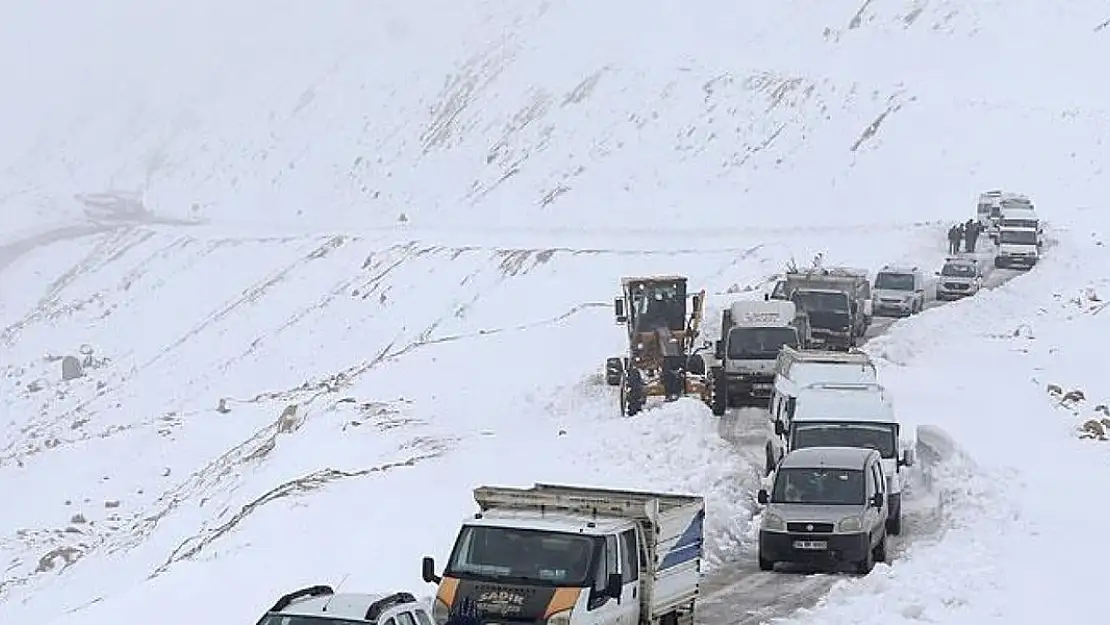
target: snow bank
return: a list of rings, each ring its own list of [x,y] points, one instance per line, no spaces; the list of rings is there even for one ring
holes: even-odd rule
[[[1038,267],[999,288],[966,301],[933,310],[877,339],[867,348],[882,361],[881,379],[897,393],[900,410],[946,431],[962,451],[936,469],[933,482],[941,494],[944,528],[937,540],[914,543],[904,557],[864,578],[840,582],[818,608],[799,615],[793,622],[813,624],[1047,622],[1063,621],[1095,625],[1104,621],[1101,563],[1110,557],[1110,545],[1086,537],[1100,535],[1110,496],[1110,482],[1105,479],[1110,449],[1098,440],[1080,440],[1079,427],[1109,395],[1101,366],[1100,338],[1108,327],[1100,292],[1108,284],[1101,271],[1110,261],[1101,233],[1076,220],[1072,229],[1053,231],[1059,243]],[[1062,401],[1062,393],[1050,392],[1049,386],[1082,391],[1087,399]]]

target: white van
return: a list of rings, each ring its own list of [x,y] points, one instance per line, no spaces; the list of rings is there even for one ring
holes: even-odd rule
[[[999,225],[1001,229],[1032,229],[1036,231],[1037,235],[1037,246],[1040,247],[1043,243],[1043,226],[1035,210],[1031,208],[1007,208],[1003,213]]]
[[[893,404],[884,388],[876,383],[817,383],[800,390],[793,413],[788,420],[777,420],[774,425],[775,435],[769,438],[766,450],[768,463],[776,464],[791,450],[813,447],[856,447],[874,449],[880,453],[890,503],[887,530],[892,536],[901,533],[901,495],[905,479],[903,467],[913,466],[915,441],[904,433],[895,415]]]
[[[994,266],[998,268],[1009,268],[1016,267],[1031,268],[1039,261],[1040,247],[1040,236],[1035,228],[1026,228],[1003,227],[999,229],[998,245],[994,260]]]
[[[790,346],[783,346],[776,360],[770,400],[768,405],[772,421],[787,421],[793,413],[798,392],[805,387],[817,383],[877,383],[877,371],[869,356],[862,351],[834,352],[819,350],[797,349]],[[773,465],[768,465],[767,472],[772,471]]]

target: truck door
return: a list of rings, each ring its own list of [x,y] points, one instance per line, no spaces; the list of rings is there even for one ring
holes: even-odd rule
[[[622,595],[619,609],[620,613],[619,620],[619,625],[638,625],[640,618],[640,579],[641,559],[640,542],[637,530],[633,528],[620,533],[620,562],[623,584]]]
[[[620,603],[614,598],[606,596],[605,592],[609,574],[620,572],[620,556],[617,535],[606,535],[596,569],[593,584],[587,606],[587,613],[581,621],[575,618],[575,625],[626,625],[622,612],[630,607],[630,602],[624,599],[627,586],[622,584],[622,594]]]

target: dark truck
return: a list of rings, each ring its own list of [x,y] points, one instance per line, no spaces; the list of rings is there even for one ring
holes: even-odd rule
[[[770,297],[776,299],[793,301],[800,311],[804,311],[809,320],[811,336],[810,340],[812,348],[845,349],[857,346],[862,340],[870,324],[872,316],[871,285],[866,271],[837,267],[833,268],[814,268],[801,271],[788,271],[776,285]]]

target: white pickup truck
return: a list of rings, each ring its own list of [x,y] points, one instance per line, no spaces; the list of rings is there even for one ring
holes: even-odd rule
[[[483,624],[524,623],[540,625],[693,625],[703,543],[704,497],[695,496],[538,484],[528,489],[481,486],[473,492],[480,512],[464,520],[441,577],[431,556],[423,559],[423,580],[439,585],[432,611],[437,625],[447,622],[451,609],[467,598],[476,603]]]

